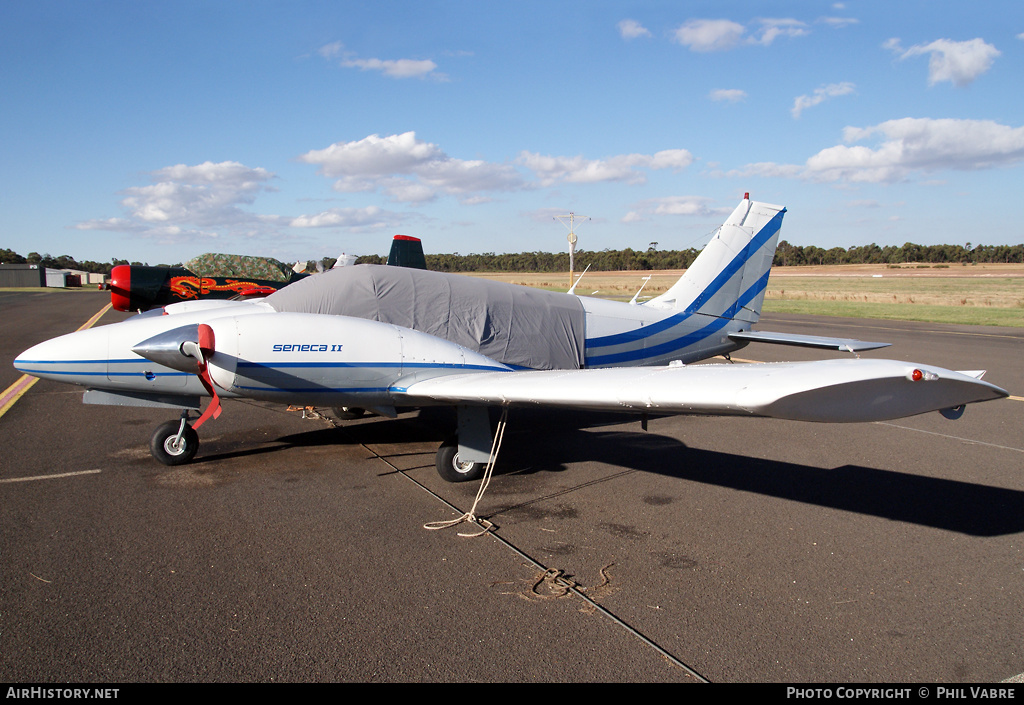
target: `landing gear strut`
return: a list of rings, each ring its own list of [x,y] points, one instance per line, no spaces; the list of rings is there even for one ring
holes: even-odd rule
[[[151,437],[150,448],[152,456],[164,465],[173,466],[185,464],[191,461],[197,452],[199,441],[197,432],[189,425],[187,412],[183,412],[181,419],[177,421],[169,421],[159,426]]]

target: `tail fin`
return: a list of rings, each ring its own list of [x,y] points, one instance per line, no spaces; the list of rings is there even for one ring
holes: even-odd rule
[[[785,210],[784,207],[750,201],[748,193],[686,272],[667,292],[647,302],[645,306],[667,308],[754,323],[758,320]]]
[[[392,246],[387,261],[387,265],[419,269],[426,269],[425,257],[420,238],[402,235],[394,235]]]

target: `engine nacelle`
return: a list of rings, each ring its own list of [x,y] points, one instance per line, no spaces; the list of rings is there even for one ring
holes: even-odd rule
[[[505,371],[509,368],[468,349],[423,333],[376,321],[340,316],[292,313],[270,313],[217,319],[208,322],[216,337],[216,350],[208,360],[213,381],[227,392],[270,401],[337,406],[375,407],[392,405],[391,390],[401,390],[416,381],[455,372]]]

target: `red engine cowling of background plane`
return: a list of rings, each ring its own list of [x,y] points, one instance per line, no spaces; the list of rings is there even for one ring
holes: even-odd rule
[[[117,265],[111,271],[110,280],[107,288],[111,291],[111,301],[113,308],[119,311],[131,311],[131,267],[128,265]]]
[[[111,303],[116,310],[130,312],[144,311],[180,300],[172,290],[173,277],[194,276],[187,270],[180,267],[154,267],[139,265],[117,265],[112,270],[108,287],[111,292]]]

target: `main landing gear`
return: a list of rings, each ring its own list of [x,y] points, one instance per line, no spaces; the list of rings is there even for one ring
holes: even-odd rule
[[[165,465],[174,466],[185,464],[191,461],[197,452],[199,441],[197,432],[189,425],[187,412],[183,412],[181,419],[177,421],[169,421],[159,426],[151,437],[150,446],[151,453],[155,459]]]
[[[456,430],[454,435],[445,440],[437,452],[435,462],[436,470],[443,480],[454,483],[472,481],[483,477],[489,460],[495,455],[495,447],[493,443],[489,409],[482,406],[457,405],[456,410]],[[499,427],[503,430],[508,408],[503,413]]]
[[[482,476],[487,463],[463,461],[459,460],[459,444],[456,436],[445,441],[437,451],[435,463],[438,474],[445,481],[455,483],[477,480]]]
[[[189,412],[184,410],[179,420],[166,422],[157,427],[151,438],[150,449],[152,456],[161,463],[168,466],[186,465],[195,457],[199,444],[198,434],[189,421]],[[456,435],[447,439],[438,450],[435,459],[435,467],[440,477],[447,482],[456,483],[473,481],[482,478],[487,466],[486,462],[460,458],[460,436]],[[486,448],[490,430],[487,421],[486,408],[476,413],[463,412],[459,422],[464,446],[477,457],[488,457],[487,453],[481,454],[479,449]],[[503,431],[505,420],[504,414],[498,428]],[[491,453],[496,455],[496,448],[492,447]]]

